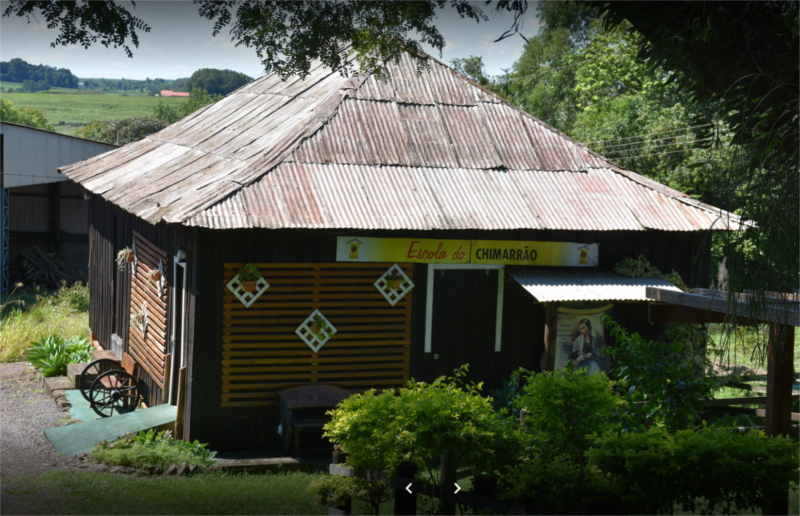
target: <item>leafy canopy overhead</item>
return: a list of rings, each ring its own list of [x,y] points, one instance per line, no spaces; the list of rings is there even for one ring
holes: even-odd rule
[[[466,0],[435,0],[391,2],[351,0],[256,1],[250,0],[194,0],[200,16],[214,22],[213,35],[229,28],[232,42],[255,49],[267,73],[276,72],[283,78],[295,74],[306,76],[314,60],[343,73],[353,73],[354,64],[350,55],[351,49],[361,70],[382,74],[384,63],[398,60],[405,51],[416,58],[422,57],[422,44],[428,44],[440,51],[446,42],[435,24],[438,14],[448,8],[464,18],[478,22],[489,20],[479,3]],[[102,0],[73,2],[60,0],[35,0],[24,2],[14,2],[4,10],[3,17],[17,16],[26,18],[29,22],[39,14],[46,20],[48,28],[58,30],[58,35],[50,46],[77,44],[87,47],[95,43],[114,48],[122,47],[129,58],[133,55],[129,44],[139,47],[138,32],[150,32],[150,27],[126,8],[112,0]],[[514,15],[512,26],[501,38],[515,34],[528,5],[526,1],[514,0],[488,1],[486,5],[494,3],[494,9],[509,11]]]

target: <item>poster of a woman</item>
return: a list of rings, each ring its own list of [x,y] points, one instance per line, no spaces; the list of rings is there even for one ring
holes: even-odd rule
[[[577,369],[586,369],[589,375],[608,371],[610,357],[601,350],[605,346],[604,327],[599,317],[600,313],[609,311],[612,305],[606,305],[595,310],[560,308],[558,313],[557,342],[555,362],[555,369],[561,369],[570,364]]]
[[[597,340],[593,334],[591,320],[584,318],[579,321],[577,327],[578,334],[574,340],[572,346],[572,350],[569,356],[569,361],[577,368],[586,368],[589,375],[594,374],[600,371],[605,371],[604,356],[600,351],[597,344]]]

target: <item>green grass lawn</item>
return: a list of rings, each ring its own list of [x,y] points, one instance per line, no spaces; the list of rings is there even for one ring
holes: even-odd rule
[[[249,514],[278,515],[285,514],[327,514],[327,507],[315,506],[312,494],[305,489],[317,473],[296,472],[276,475],[201,475],[190,477],[138,477],[87,472],[52,471],[37,477],[21,477],[4,480],[4,488],[11,497],[11,502],[2,509],[10,514],[94,514],[113,515],[120,514],[143,515],[176,514]]]
[[[174,107],[188,100],[187,98],[170,97],[126,96],[114,93],[104,94],[74,93],[65,93],[57,94],[41,92],[37,93],[19,93],[7,94],[4,98],[12,102],[15,108],[30,107],[41,111],[50,124],[54,126],[58,132],[66,134],[73,134],[77,128],[75,124],[86,125],[96,120],[110,121],[125,118],[151,116],[154,108],[161,101],[170,106]],[[62,122],[66,125],[58,125]]]

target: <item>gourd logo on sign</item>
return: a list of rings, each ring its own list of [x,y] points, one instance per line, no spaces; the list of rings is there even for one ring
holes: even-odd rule
[[[527,265],[593,267],[598,265],[598,244],[555,242],[485,240],[425,239],[409,239],[354,237],[337,237],[337,262],[412,262],[427,263]]]

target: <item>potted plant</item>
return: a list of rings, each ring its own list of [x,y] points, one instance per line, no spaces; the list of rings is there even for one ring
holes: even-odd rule
[[[161,274],[159,270],[155,269],[152,269],[148,271],[147,276],[147,280],[148,284],[157,284],[157,283],[161,278]]]
[[[245,292],[254,293],[257,289],[257,283],[260,276],[256,267],[250,264],[247,264],[241,268],[238,273],[239,280]]]
[[[311,331],[319,341],[323,341],[326,335],[329,337],[331,337],[333,333],[328,326],[327,322],[320,314],[316,314],[313,319],[311,323]]]
[[[386,280],[390,288],[394,290],[398,290],[403,282],[404,284],[404,279],[402,275],[395,273],[387,276]]]
[[[130,248],[126,247],[121,250],[118,253],[115,260],[120,270],[124,270],[127,263],[133,262],[134,256],[134,251]]]

